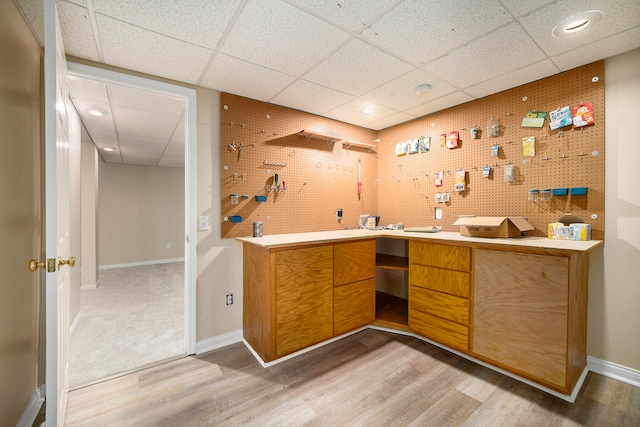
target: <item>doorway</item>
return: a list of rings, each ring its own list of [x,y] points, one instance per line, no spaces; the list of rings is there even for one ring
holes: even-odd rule
[[[105,199],[96,201],[107,210],[95,208],[94,217],[103,229],[94,228],[94,237],[117,232],[120,236],[114,239],[95,238],[93,255],[85,250],[86,240],[83,234],[82,285],[79,290],[80,309],[72,321],[70,385],[74,388],[116,376],[173,358],[195,353],[195,120],[195,90],[121,73],[69,62],[69,77],[76,92],[86,92],[86,96],[70,91],[81,117],[94,109],[105,116],[105,120],[91,122],[89,118],[83,118],[83,151],[89,147],[96,160],[94,175],[99,189],[94,196],[106,194]],[[115,247],[105,246],[103,240],[115,240]],[[154,113],[164,118],[152,125]],[[103,94],[90,93],[101,86]],[[120,224],[109,230],[109,221]],[[167,139],[160,147],[153,141]],[[84,222],[81,227],[84,234],[86,230]],[[145,137],[135,134],[141,130]],[[91,105],[84,101],[93,98]],[[87,180],[83,171],[83,184]]]

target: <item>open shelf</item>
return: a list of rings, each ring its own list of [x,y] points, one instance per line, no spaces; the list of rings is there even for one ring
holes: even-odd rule
[[[376,291],[376,320],[372,325],[403,330],[408,330],[408,305],[407,300],[382,292]]]
[[[337,142],[342,141],[343,139],[314,132],[306,130],[301,131],[296,134],[303,137],[307,140],[311,139],[315,139],[325,141],[329,144]]]
[[[376,267],[380,268],[402,270],[408,270],[408,258],[404,257],[377,253],[376,256]]]
[[[347,141],[343,141],[343,147],[347,149],[347,150],[352,147],[363,148],[367,150],[368,152],[377,150],[377,144],[370,144],[356,141],[352,141],[346,140]]]

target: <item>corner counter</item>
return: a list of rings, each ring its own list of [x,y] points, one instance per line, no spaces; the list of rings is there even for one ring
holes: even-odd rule
[[[589,252],[602,245],[603,241],[577,241],[555,240],[540,237],[494,238],[467,237],[454,232],[429,233],[365,229],[286,234],[237,238],[243,245],[243,332],[245,341],[264,362],[270,363],[367,327],[374,327],[376,308],[376,239],[400,239],[408,242],[408,255],[404,268],[408,271],[407,296],[408,324],[398,329],[504,373],[569,401],[574,400],[586,375],[586,337]]]

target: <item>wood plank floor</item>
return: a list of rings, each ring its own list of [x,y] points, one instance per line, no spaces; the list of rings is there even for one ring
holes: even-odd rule
[[[66,426],[217,426],[238,425],[261,426],[604,426],[640,426],[640,389],[593,373],[589,374],[575,404],[569,403],[414,338],[369,329],[264,370],[242,343],[197,356],[189,357],[74,391],[69,394]]]

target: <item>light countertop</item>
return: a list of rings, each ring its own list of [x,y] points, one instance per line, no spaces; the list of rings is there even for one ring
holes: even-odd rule
[[[266,235],[262,237],[237,237],[236,239],[242,242],[268,248],[276,248],[325,243],[331,243],[370,238],[389,238],[419,240],[431,240],[451,243],[466,244],[470,246],[502,246],[562,251],[585,252],[600,246],[603,242],[599,240],[583,241],[549,239],[545,237],[530,237],[526,236],[511,238],[484,238],[463,236],[457,232],[440,232],[434,233],[412,232],[406,232],[402,230],[379,230],[356,229],[352,230],[343,230],[286,234]]]

